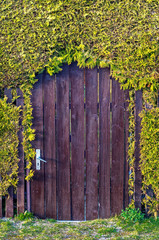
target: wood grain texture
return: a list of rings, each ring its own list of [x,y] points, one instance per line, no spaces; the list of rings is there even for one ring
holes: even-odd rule
[[[50,76],[45,71],[45,74],[43,80],[44,105],[44,158],[47,162],[45,165],[45,188],[46,210],[46,217],[48,218],[52,218],[56,219],[57,218],[56,207],[56,163],[55,136],[55,76]]]
[[[13,186],[9,187],[8,192],[9,193],[8,197],[5,198],[6,203],[5,208],[5,217],[12,217],[14,216],[14,212],[13,199],[13,187],[11,187]],[[8,98],[7,102],[10,103],[12,102],[12,96],[11,89],[6,89],[5,88],[4,93],[7,97]]]
[[[31,100],[33,108],[33,127],[35,130],[35,135],[36,133],[35,139],[33,142],[33,147],[36,149],[40,149],[41,153],[41,157],[43,158],[43,99],[42,82],[43,74],[38,75],[38,80],[35,84],[32,91],[32,96]],[[31,209],[33,213],[36,216],[43,218],[45,217],[44,202],[44,164],[46,163],[41,162],[41,168],[40,170],[36,170],[36,160],[33,161],[33,165],[34,175],[31,184]]]
[[[70,123],[69,106],[69,67],[66,65],[63,66],[63,71],[56,75],[56,89],[57,119],[57,152],[58,182],[58,219],[61,220],[69,220],[71,219],[71,215],[70,188],[70,155],[69,132]]]
[[[11,216],[11,219],[14,215],[14,211],[13,200],[13,193],[14,195],[13,191],[13,187],[9,187],[8,192],[9,196],[8,194],[8,197],[6,197],[6,201],[5,212],[5,216],[6,218],[10,218]]]
[[[140,158],[140,142],[141,124],[141,119],[139,116],[140,111],[141,113],[142,107],[142,92],[143,91],[139,90],[135,92],[135,160],[134,165],[135,177],[134,186],[135,204],[135,208],[139,208],[141,211],[141,188],[142,180],[141,171],[139,166]]]
[[[31,186],[30,181],[27,181],[26,184],[26,196],[27,194],[26,198],[28,199],[26,199],[27,203],[27,211],[30,212],[31,212]],[[28,176],[30,172],[30,170],[28,169],[26,169],[26,175]]]
[[[125,155],[124,172],[124,208],[128,207],[129,201],[128,187],[129,173],[128,155],[128,147],[129,143],[128,145],[129,129],[129,112],[128,108],[129,104],[129,90],[126,90],[124,93],[125,109],[125,147],[124,152],[125,150]]]
[[[22,123],[22,113],[21,111],[19,124],[20,128],[18,133],[19,143],[18,149],[18,153],[19,161],[20,159],[18,166],[19,164],[18,177],[19,179],[17,189],[17,214],[23,213],[25,210],[25,200],[24,195],[25,187],[25,183],[24,178],[25,180],[24,165],[24,154],[22,142],[23,142]],[[17,89],[17,94],[19,97],[16,101],[16,106],[21,106],[21,110],[23,107],[24,103],[23,99],[23,95],[20,89]]]
[[[97,103],[97,68],[92,69],[88,69],[86,68],[86,120],[86,219],[89,220],[98,218],[98,124]]]
[[[99,218],[109,218],[110,216],[110,72],[109,68],[105,68],[103,69],[99,69],[99,107],[100,111],[99,116],[99,147],[100,145],[99,154]]]
[[[71,158],[71,171],[72,191],[72,220],[84,220],[84,70],[77,67],[76,63],[75,63],[70,66],[71,93],[71,147],[72,151]]]
[[[122,209],[123,209],[124,181],[124,93],[120,88],[119,82],[113,79],[112,82],[112,158],[111,179],[111,215],[120,214]]]

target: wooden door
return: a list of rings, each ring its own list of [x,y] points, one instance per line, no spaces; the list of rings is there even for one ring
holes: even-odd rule
[[[123,208],[127,203],[128,195],[127,183],[128,179],[128,165],[126,161],[126,151],[128,116],[124,96],[124,92],[121,90],[118,82],[111,79],[109,68],[101,69],[96,68],[92,69],[82,69],[78,68],[76,63],[69,65],[64,65],[62,71],[54,76],[50,76],[45,72],[38,76],[38,81],[34,86],[32,94],[33,116],[33,126],[36,131],[36,138],[33,143],[34,149],[40,149],[42,159],[46,160],[46,163],[41,162],[40,170],[36,170],[36,160],[34,160],[33,167],[35,173],[31,185],[31,209],[34,214],[41,218],[52,218],[62,220],[79,220],[101,218],[107,218],[111,215],[120,213]]]

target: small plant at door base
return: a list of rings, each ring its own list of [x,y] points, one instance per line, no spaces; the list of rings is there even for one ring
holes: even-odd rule
[[[33,219],[34,217],[32,213],[27,211],[23,212],[25,213],[21,213],[15,217],[16,220],[25,221],[23,220]]]
[[[142,221],[144,218],[144,214],[138,209],[133,208],[129,207],[124,210],[122,210],[121,215],[121,216],[125,221],[130,222],[134,222],[134,223]]]

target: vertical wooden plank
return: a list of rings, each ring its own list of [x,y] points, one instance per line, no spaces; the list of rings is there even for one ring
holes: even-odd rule
[[[14,212],[13,199],[13,187],[11,187],[13,186],[9,187],[8,192],[9,194],[7,198],[6,196],[6,204],[5,213],[5,217],[12,217],[14,216]],[[11,89],[6,89],[5,88],[4,93],[8,98],[7,102],[11,103],[12,101],[12,96]]]
[[[57,74],[56,78],[57,90],[56,94],[57,100],[57,152],[58,181],[58,219],[61,220],[70,220],[71,218],[71,212],[70,205],[71,207],[70,198],[70,155],[69,134],[70,121],[69,118],[70,118],[69,113],[69,67],[66,65],[63,66],[63,71],[58,74]]]
[[[78,68],[76,63],[75,63],[70,66],[70,70],[71,92],[71,142],[72,146],[71,147],[72,151],[71,164],[71,171],[72,191],[72,219],[75,220],[84,220],[84,69],[80,69]]]
[[[141,211],[141,189],[142,179],[140,167],[139,165],[140,161],[140,142],[141,124],[141,119],[139,116],[140,111],[141,113],[142,107],[142,92],[143,91],[139,90],[135,92],[135,160],[134,165],[135,177],[134,188],[135,194],[134,192],[135,198],[135,208],[139,208]]]
[[[46,210],[46,217],[48,218],[52,218],[56,219],[57,215],[56,214],[56,162],[55,157],[56,159],[55,140],[55,76],[51,76],[50,77],[48,73],[45,73],[45,76],[43,80],[44,102],[44,158],[47,162],[45,165],[45,188]]]
[[[89,220],[98,218],[98,124],[97,103],[97,68],[93,68],[95,69],[86,69],[86,123],[86,219]]]
[[[26,184],[26,188],[27,202],[27,211],[30,212],[31,212],[31,186],[30,181],[27,181]],[[28,177],[30,170],[29,169],[26,169],[26,174]]]
[[[38,77],[39,80],[35,84],[32,91],[32,95],[31,99],[33,110],[33,127],[35,130],[35,135],[36,133],[35,139],[33,142],[33,147],[36,149],[40,149],[42,159],[43,157],[43,101],[42,82],[43,74],[40,74]],[[46,163],[41,162],[41,168],[40,170],[36,170],[36,160],[34,160],[33,163],[34,176],[31,183],[31,209],[33,213],[36,216],[43,218],[45,217],[44,204],[44,164]]]
[[[109,218],[110,216],[110,72],[109,68],[105,68],[103,69],[99,69],[99,104],[100,108],[99,123],[99,142],[100,146],[99,153],[99,217],[102,218]]]
[[[119,214],[120,214],[122,209],[123,209],[123,199],[124,177],[124,93],[120,88],[119,82],[113,79],[112,82],[112,159],[111,180],[111,211],[112,215]]]
[[[124,94],[125,104],[125,150],[124,148],[125,153],[125,157],[124,172],[124,208],[128,207],[129,201],[128,187],[129,173],[128,155],[128,145],[129,129],[129,112],[128,108],[129,104],[129,90],[126,90]]]
[[[22,128],[22,114],[21,112],[20,117],[21,117],[19,123],[20,129],[18,133],[19,142],[18,151],[18,155],[20,160],[18,166],[19,164],[18,177],[19,179],[17,189],[17,214],[23,213],[25,209],[24,205],[25,201],[24,196],[25,183],[24,178],[25,178],[24,169],[24,153],[22,143],[23,139]],[[23,95],[20,89],[17,89],[17,95],[20,97],[16,100],[16,104],[19,108],[20,105],[21,107],[22,108],[24,104],[23,99]]]
[[[9,194],[7,198],[6,196],[6,200],[5,213],[5,217],[8,218],[13,217],[14,216],[14,212],[13,199],[13,187],[9,187],[8,192]]]

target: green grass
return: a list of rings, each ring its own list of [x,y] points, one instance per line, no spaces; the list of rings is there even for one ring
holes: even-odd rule
[[[136,222],[126,221],[121,217],[116,217],[108,219],[100,219],[92,221],[80,222],[58,222],[52,219],[40,220],[27,215],[25,220],[22,216],[14,219],[0,219],[0,239],[6,240],[13,239],[18,239],[16,240],[25,239],[36,239],[40,240],[61,239],[93,240],[100,239],[112,239],[116,240],[129,239],[159,240],[159,218],[155,220],[154,218],[145,219],[140,222]]]

